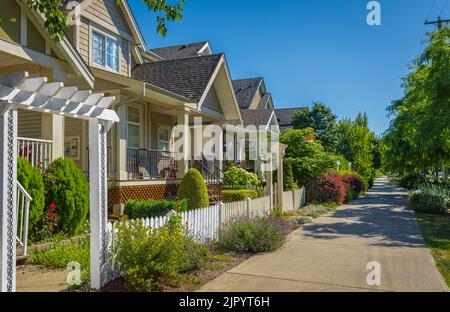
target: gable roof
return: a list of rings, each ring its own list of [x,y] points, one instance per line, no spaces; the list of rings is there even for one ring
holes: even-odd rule
[[[267,105],[271,99],[271,95],[270,93],[266,93],[261,99],[258,105],[257,109],[267,109]],[[272,109],[271,107],[268,109]]]
[[[173,60],[149,63],[145,63],[141,65],[136,65],[132,71],[132,78],[143,81],[186,98],[193,101],[199,101],[203,96],[214,73],[224,57],[223,53],[214,55],[202,56]]]
[[[262,110],[253,110],[241,109],[241,113],[244,127],[251,126],[251,125],[258,126],[268,126],[271,120],[274,113],[274,109]]]
[[[306,111],[310,109],[306,107],[302,107],[300,108],[296,108],[280,109],[276,109],[275,111],[280,127],[292,126],[292,119],[295,113],[299,111]]]
[[[257,91],[264,79],[260,77],[258,78],[236,80],[233,81],[233,85],[238,103],[241,109],[248,109],[251,105],[252,102],[255,97]]]
[[[188,58],[196,56],[199,56],[199,54],[208,43],[207,40],[203,42],[193,43],[166,47],[151,49],[150,51],[166,60],[173,60],[177,59]]]

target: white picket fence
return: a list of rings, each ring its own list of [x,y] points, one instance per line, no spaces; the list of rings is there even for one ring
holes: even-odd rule
[[[269,215],[271,210],[270,200],[270,196],[266,196],[258,199],[248,199],[244,201],[228,203],[221,203],[207,208],[199,209],[181,213],[182,222],[186,227],[190,235],[198,242],[209,242],[218,240],[221,227],[234,220],[242,217],[255,218],[260,216]],[[151,228],[159,228],[167,225],[169,220],[176,213],[172,212],[167,215],[162,217],[140,219],[145,226]],[[109,282],[121,276],[120,272],[115,264],[114,254],[109,253],[108,266],[105,270],[105,277]],[[112,250],[117,236],[117,229],[111,221],[107,224],[108,244],[109,250]]]
[[[305,206],[306,204],[306,192],[304,187],[301,188],[301,189],[290,191],[283,192],[283,211],[287,212],[296,210]]]

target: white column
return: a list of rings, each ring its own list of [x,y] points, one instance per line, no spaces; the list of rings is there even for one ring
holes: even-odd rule
[[[64,157],[64,144],[65,120],[64,116],[57,115],[53,114],[43,114],[42,119],[42,138],[48,140],[52,140],[53,144],[52,150],[53,152],[51,161],[60,157]]]
[[[127,158],[127,121],[126,123],[127,117],[127,104],[120,104],[117,108],[117,112],[121,121],[117,126],[117,144],[115,149],[116,155],[115,160],[116,158],[116,166],[117,174],[115,178],[120,181],[128,180],[127,164],[126,166]]]
[[[0,292],[14,292],[16,289],[16,238],[17,226],[16,205],[17,189],[16,185],[17,177],[17,108],[6,108],[8,104],[0,102],[0,111],[4,112],[0,119],[0,144],[1,148],[0,159],[0,198],[1,202],[0,221]]]
[[[268,189],[268,194],[270,197],[271,206],[270,209],[273,210],[274,208],[274,195],[273,176],[273,162],[272,157],[268,163],[267,162],[265,168],[267,191]]]
[[[182,135],[183,145],[182,154],[178,163],[177,179],[182,179],[189,170],[190,150],[190,138],[189,119],[189,115],[187,111],[183,109],[184,110],[177,111],[177,124],[178,130],[182,131]]]
[[[91,230],[90,243],[90,253],[91,287],[98,290],[108,282],[108,246],[107,219],[108,217],[107,204],[107,136],[106,127],[96,120],[89,120],[89,152],[90,162],[89,166],[90,186],[90,226]]]
[[[277,181],[278,189],[277,191],[279,195],[278,198],[278,208],[280,209],[284,209],[284,195],[283,197],[284,189],[284,172],[283,155],[280,151],[276,156],[278,162],[277,173]]]

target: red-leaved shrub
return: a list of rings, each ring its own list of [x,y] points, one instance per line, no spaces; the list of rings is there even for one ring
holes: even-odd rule
[[[343,181],[351,187],[356,194],[358,196],[366,192],[366,186],[363,179],[357,174],[351,173],[349,173],[342,176]]]
[[[314,180],[308,183],[306,187],[306,194],[308,203],[316,203],[320,204],[327,203],[331,203],[342,204],[346,197],[348,188],[340,175],[336,173],[332,173],[334,174],[325,175]]]

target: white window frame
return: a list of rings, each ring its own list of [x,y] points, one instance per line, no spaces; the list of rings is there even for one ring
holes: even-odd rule
[[[160,151],[160,143],[163,143],[168,144],[169,149],[165,152],[172,152],[173,148],[172,143],[173,143],[172,138],[171,128],[170,126],[158,124],[157,127],[157,150]],[[160,138],[160,130],[167,130],[168,134],[168,141],[161,141]]]
[[[90,46],[89,59],[90,66],[115,73],[119,73],[120,72],[122,48],[122,41],[121,37],[112,34],[106,31],[92,25],[90,25],[89,46]],[[95,63],[93,59],[94,46],[94,42],[93,38],[95,32],[96,33],[101,36],[105,37],[104,56],[104,60],[105,64],[103,65]],[[106,39],[112,40],[116,42],[118,47],[117,52],[118,52],[117,61],[117,70],[111,68],[107,66],[107,56]]]
[[[130,149],[135,148],[137,147],[131,147],[129,144],[130,140],[129,139],[129,133],[128,128],[129,130],[129,125],[136,126],[139,128],[139,147],[137,148],[141,148],[142,136],[142,108],[138,106],[132,105],[127,105],[126,110],[126,115],[127,143],[127,148],[131,148]],[[130,108],[134,109],[138,109],[140,118],[139,122],[130,121],[129,118],[129,110]]]

